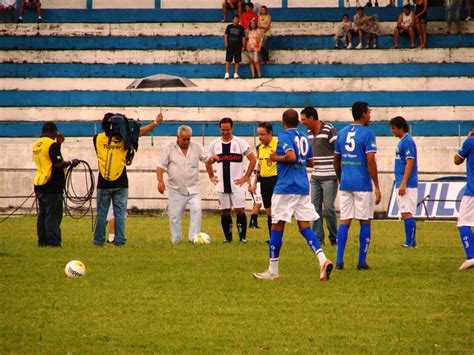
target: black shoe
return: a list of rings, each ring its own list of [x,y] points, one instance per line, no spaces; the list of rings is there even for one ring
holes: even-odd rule
[[[342,263],[338,264],[336,264],[336,270],[343,270],[344,268],[344,264]]]
[[[241,238],[240,241],[240,243],[247,243],[247,242],[246,238]]]
[[[17,23],[23,23],[23,19],[22,18],[18,18]]]
[[[38,18],[37,21],[37,23],[42,23],[42,18]]]
[[[233,240],[228,241],[230,240],[224,240],[223,243],[225,244],[233,242],[231,241]]]
[[[331,246],[337,246],[337,241],[335,240],[331,240],[330,242]]]
[[[268,244],[270,243],[270,240],[266,240],[265,243]]]
[[[368,264],[364,264],[366,265],[358,265],[356,269],[361,271],[370,270],[371,270],[371,269]]]

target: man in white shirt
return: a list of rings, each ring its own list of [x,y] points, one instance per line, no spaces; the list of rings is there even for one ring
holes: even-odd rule
[[[237,218],[237,227],[240,239],[240,242],[246,243],[247,221],[245,213],[245,186],[256,165],[256,158],[249,145],[246,141],[233,135],[232,130],[233,126],[233,122],[231,118],[222,118],[219,123],[221,134],[221,138],[212,141],[209,146],[209,153],[218,156],[217,176],[214,175],[214,171],[211,164],[207,163],[206,166],[209,178],[217,186],[218,200],[221,217],[221,223],[225,237],[225,242],[230,243],[232,240],[232,221],[231,212],[233,208]],[[248,169],[243,160],[244,156],[249,160]]]
[[[181,219],[187,205],[189,205],[190,211],[190,222],[188,239],[192,241],[193,236],[201,231],[201,220],[202,214],[199,175],[199,161],[209,164],[216,162],[219,157],[211,156],[199,143],[191,142],[192,130],[190,126],[182,125],[178,127],[177,136],[177,141],[168,143],[157,165],[158,190],[162,195],[166,190],[163,175],[166,170],[168,177],[168,199],[170,228],[173,245],[179,243],[182,238],[182,232]]]

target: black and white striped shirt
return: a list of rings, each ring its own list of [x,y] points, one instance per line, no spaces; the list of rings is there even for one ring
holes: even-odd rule
[[[328,123],[320,121],[321,125],[320,131],[316,133],[311,130],[308,130],[308,137],[312,147],[314,163],[314,166],[312,174],[312,179],[319,180],[326,180],[337,179],[333,164],[334,149],[337,138],[337,133],[335,127]]]

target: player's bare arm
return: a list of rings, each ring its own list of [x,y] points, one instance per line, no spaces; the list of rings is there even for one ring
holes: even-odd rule
[[[401,196],[405,195],[406,191],[406,188],[408,180],[412,173],[414,165],[414,159],[409,157],[406,161],[406,165],[402,181],[399,187],[398,194]]]
[[[270,160],[274,162],[287,163],[292,163],[296,161],[296,155],[294,151],[292,150],[288,150],[283,156],[279,156],[276,152],[272,151],[270,155]]]
[[[334,155],[333,163],[337,178],[339,182],[341,179],[341,155],[336,153]]]
[[[375,204],[377,205],[380,203],[381,199],[381,193],[379,185],[377,165],[375,157],[375,153],[371,152],[367,153],[366,152],[367,160],[368,170],[372,180],[374,184],[375,192]]]
[[[249,164],[245,175],[242,177],[234,181],[237,185],[241,186],[245,184],[249,179],[254,169],[257,162],[255,154],[251,151],[246,155],[246,156],[249,161]]]

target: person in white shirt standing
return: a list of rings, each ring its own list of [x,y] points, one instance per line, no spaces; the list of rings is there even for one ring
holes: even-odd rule
[[[165,170],[168,175],[167,183],[168,185],[168,198],[170,229],[173,244],[179,243],[182,238],[182,230],[181,219],[187,205],[189,205],[190,211],[190,222],[188,239],[192,241],[193,236],[201,231],[201,221],[202,213],[199,174],[199,162],[211,164],[217,161],[219,157],[211,156],[199,143],[191,142],[192,128],[186,125],[181,125],[177,131],[177,141],[168,143],[157,165],[158,190],[162,195],[165,191],[164,174]]]
[[[231,213],[233,208],[237,218],[237,227],[241,243],[246,243],[247,221],[245,213],[245,186],[256,165],[256,158],[249,145],[246,141],[233,135],[232,131],[233,127],[233,122],[231,118],[222,118],[219,123],[221,134],[221,138],[212,141],[209,146],[209,153],[218,156],[217,176],[214,175],[214,171],[211,164],[207,163],[206,166],[209,177],[212,182],[217,185],[218,201],[221,218],[221,223],[225,237],[225,242],[229,243],[232,242],[232,220]],[[244,156],[249,160],[248,169],[243,160]]]

